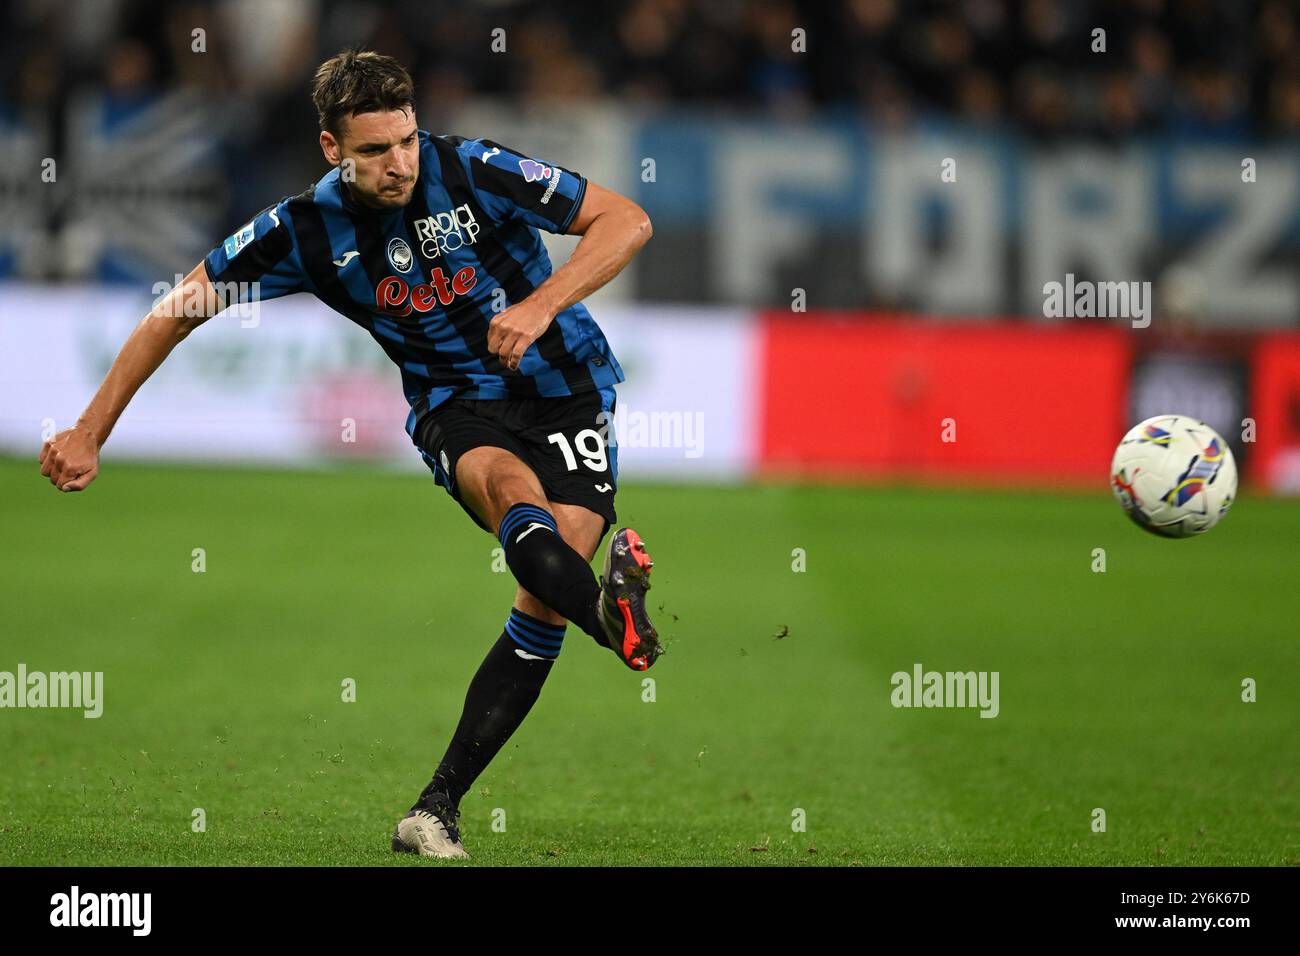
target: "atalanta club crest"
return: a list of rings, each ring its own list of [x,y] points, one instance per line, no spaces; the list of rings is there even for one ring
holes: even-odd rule
[[[389,260],[394,269],[402,273],[409,272],[413,262],[413,254],[408,244],[400,237],[396,237],[389,243],[387,252]]]

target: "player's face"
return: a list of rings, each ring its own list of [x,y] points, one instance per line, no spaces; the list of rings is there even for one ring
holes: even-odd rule
[[[378,209],[403,207],[411,200],[419,170],[417,127],[413,112],[406,110],[357,114],[344,121],[338,141],[328,132],[321,133],[321,144],[327,158],[336,164],[351,160],[356,179],[345,178],[349,191],[358,203]]]

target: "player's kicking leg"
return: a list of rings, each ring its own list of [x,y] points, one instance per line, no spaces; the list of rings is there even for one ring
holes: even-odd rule
[[[648,578],[653,564],[639,536],[633,529],[623,528],[613,535],[606,550],[603,576],[598,580],[601,633],[592,635],[596,642],[613,650],[626,665],[635,670],[646,670],[661,653],[656,631],[646,612],[644,595],[650,586]],[[589,563],[599,545],[605,522],[600,516],[581,506],[548,501],[547,507],[554,517],[561,537]],[[551,625],[563,627],[567,621],[520,585],[514,607],[527,615]],[[517,654],[524,655],[526,650],[516,649]]]
[[[631,529],[620,529],[611,537],[600,581],[592,574],[589,563],[599,542],[603,519],[587,509],[549,503],[535,473],[512,453],[497,447],[480,447],[464,455],[457,467],[461,495],[473,510],[483,518],[488,527],[496,528],[508,565],[521,587],[565,620],[571,621],[601,644],[610,647],[625,665],[635,670],[646,670],[663,651],[645,609],[644,594],[649,588],[651,561],[639,536]],[[556,521],[563,515],[568,527],[562,529]]]
[[[453,740],[434,777],[393,835],[393,849],[441,858],[467,858],[455,823],[460,799],[530,711],[562,645],[566,618],[580,624],[596,641],[612,648],[628,667],[644,671],[662,651],[643,604],[651,563],[639,538],[631,529],[620,529],[610,541],[602,582],[597,582],[588,567],[603,534],[605,519],[583,507],[546,501],[536,475],[513,454],[500,448],[484,447],[468,452],[457,465],[457,476],[462,495],[487,526],[497,527],[508,564],[521,585],[504,631],[473,678]]]

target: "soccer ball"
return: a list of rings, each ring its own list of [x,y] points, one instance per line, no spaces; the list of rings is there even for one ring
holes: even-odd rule
[[[1111,490],[1133,522],[1151,533],[1178,538],[1202,534],[1214,526],[1227,512],[1237,494],[1237,471],[1233,455],[1225,440],[1204,422],[1182,415],[1162,415],[1145,420],[1131,429],[1120,442],[1111,465]]]

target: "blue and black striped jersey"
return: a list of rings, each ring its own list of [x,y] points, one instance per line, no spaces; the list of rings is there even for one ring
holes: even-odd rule
[[[604,336],[581,302],[559,313],[543,335],[525,351],[517,371],[510,371],[487,347],[487,326],[497,312],[524,299],[551,274],[551,264],[537,229],[563,234],[577,214],[588,183],[580,174],[533,159],[492,141],[433,135],[420,130],[420,173],[410,204],[388,212],[359,207],[343,189],[337,167],[304,192],[268,207],[204,258],[209,280],[228,293],[227,302],[270,299],[306,291],[367,330],[401,369],[404,392],[411,408],[406,427],[411,434],[420,415],[450,398],[556,397],[588,392],[623,381],[623,373]]]

